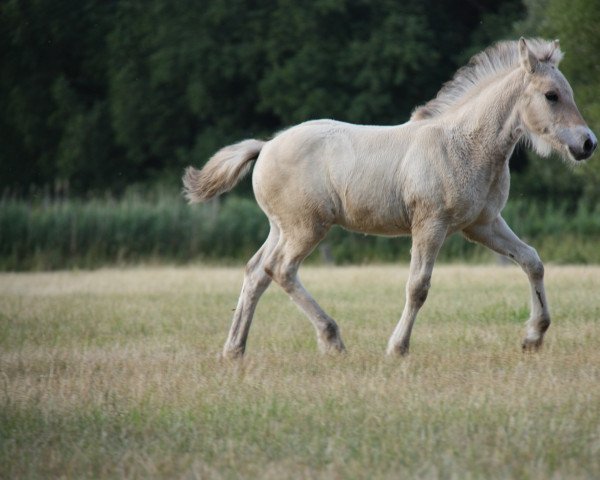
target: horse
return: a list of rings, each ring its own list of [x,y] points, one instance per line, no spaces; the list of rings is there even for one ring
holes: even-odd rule
[[[551,321],[544,286],[544,267],[536,250],[519,239],[500,215],[509,196],[509,159],[517,143],[523,141],[545,158],[554,150],[572,165],[590,158],[598,142],[577,108],[570,85],[557,66],[563,57],[558,40],[521,39],[499,42],[478,53],[445,84],[434,99],[415,109],[407,123],[391,126],[356,125],[327,119],[308,121],[278,133],[268,141],[248,139],[219,150],[200,170],[188,166],[183,177],[184,193],[190,203],[203,202],[233,188],[254,164],[252,183],[256,200],[268,218],[271,229],[265,242],[246,265],[243,285],[222,355],[229,359],[243,356],[257,302],[274,279],[312,322],[322,352],[343,352],[345,348],[337,323],[322,309],[298,279],[298,268],[334,224],[352,231],[385,236],[412,235],[411,257],[404,309],[387,345],[387,355],[408,354],[411,331],[417,315],[427,298],[435,259],[446,237],[456,232],[514,261],[525,271],[530,284],[531,306],[522,347],[525,352],[538,350]]]

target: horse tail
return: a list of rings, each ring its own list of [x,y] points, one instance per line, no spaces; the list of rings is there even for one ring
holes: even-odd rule
[[[196,203],[203,202],[230,190],[248,173],[253,163],[258,157],[261,150],[266,142],[254,139],[249,139],[223,148],[210,158],[201,170],[190,167],[186,169],[183,177],[184,195],[190,203]]]

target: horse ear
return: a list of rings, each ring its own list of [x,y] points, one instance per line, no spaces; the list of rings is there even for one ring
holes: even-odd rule
[[[536,69],[539,62],[537,58],[530,49],[523,37],[519,38],[519,50],[520,62],[524,69],[529,73],[534,73]]]
[[[563,54],[560,48],[560,43],[558,39],[555,39],[552,43],[553,48],[551,53],[550,56],[550,60],[556,67],[559,64],[563,57]]]

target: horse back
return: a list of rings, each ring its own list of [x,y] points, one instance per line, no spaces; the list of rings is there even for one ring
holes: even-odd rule
[[[399,165],[410,141],[397,136],[398,127],[363,126],[328,120],[318,120],[304,123],[284,131],[265,145],[257,161],[253,176],[253,183],[256,199],[267,214],[288,218],[292,216],[309,222],[311,217],[328,224],[339,224],[349,229],[367,233],[394,235],[408,233],[409,228],[400,193],[401,189],[398,181]]]

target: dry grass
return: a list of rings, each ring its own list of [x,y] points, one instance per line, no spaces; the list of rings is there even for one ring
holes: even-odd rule
[[[339,357],[319,356],[311,326],[278,288],[272,286],[259,305],[244,363],[226,363],[218,359],[241,282],[242,268],[167,268],[0,275],[0,478],[91,477],[160,478],[598,478],[600,474],[600,267],[547,267],[547,287],[554,320],[544,350],[535,355],[522,355],[519,346],[528,309],[528,284],[517,267],[436,267],[432,291],[414,330],[411,356],[401,360],[384,358],[384,347],[402,308],[406,267],[303,268],[303,282],[339,322],[349,353]]]

